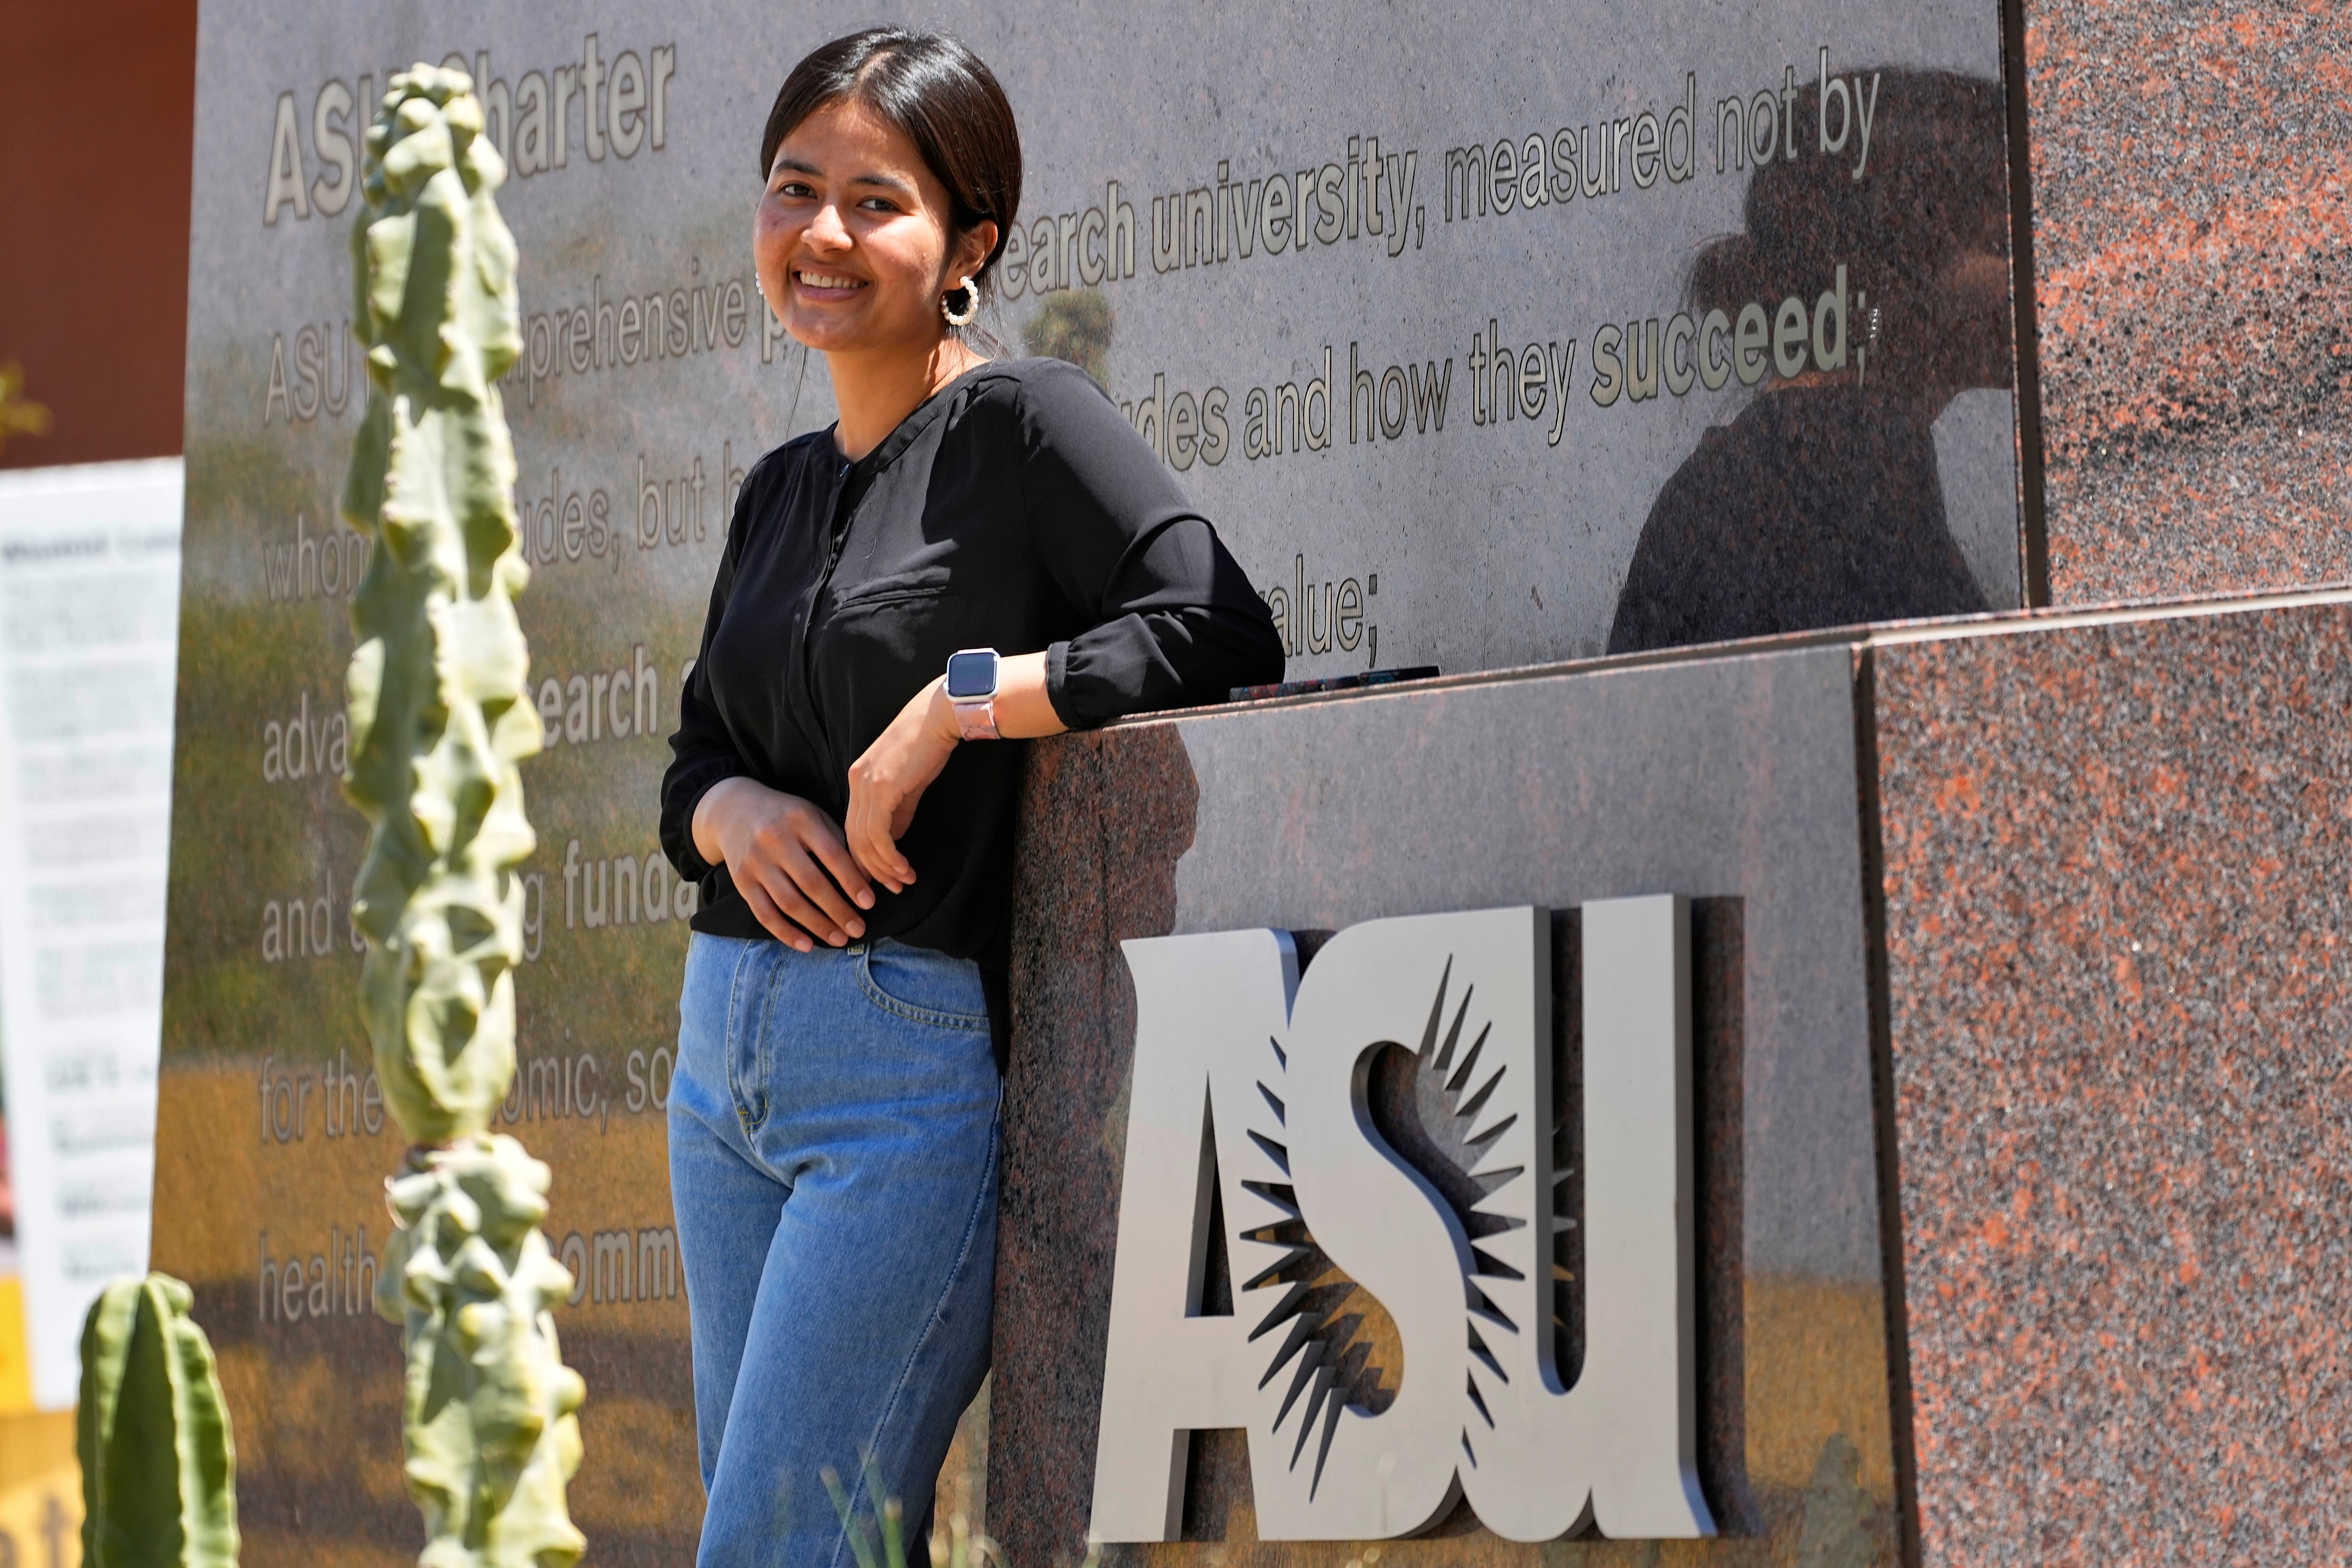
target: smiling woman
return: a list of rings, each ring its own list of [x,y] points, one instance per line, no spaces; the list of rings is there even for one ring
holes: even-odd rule
[[[706,1512],[699,1562],[833,1565],[845,1548],[819,1476],[877,1477],[919,1528],[953,1427],[988,1366],[1017,740],[1223,697],[1231,687],[1278,680],[1284,655],[1265,604],[1152,450],[1083,371],[1055,360],[987,360],[965,339],[1018,215],[1022,154],[1011,108],[986,65],[940,36],[877,28],[828,43],[793,68],[765,126],[752,244],[761,294],[784,330],[826,356],[840,420],[768,454],[741,484],[662,792],[662,844],[682,878],[698,883],[669,1118],[673,1194],[688,1292]]]

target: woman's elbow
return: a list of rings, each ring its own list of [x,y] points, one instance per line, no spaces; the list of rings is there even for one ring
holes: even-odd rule
[[[1218,659],[1214,678],[1218,689],[1200,695],[1198,701],[1224,702],[1234,688],[1276,684],[1284,679],[1286,654],[1283,640],[1270,615],[1265,614],[1261,605],[1259,615],[1238,615],[1224,616],[1221,638],[1223,658]]]
[[[1233,684],[1246,686],[1268,685],[1280,682],[1285,677],[1286,654],[1281,637],[1269,616],[1253,626],[1246,650],[1244,677]]]

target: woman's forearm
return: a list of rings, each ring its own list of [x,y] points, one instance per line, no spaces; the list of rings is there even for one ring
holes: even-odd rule
[[[993,703],[998,734],[1006,739],[1039,738],[1063,733],[1067,728],[1053,706],[1047,693],[1045,655],[1042,652],[1003,658],[1000,662],[998,692]]]
[[[999,736],[1008,740],[1039,738],[1062,733],[1067,729],[1047,696],[1045,654],[1039,652],[1003,658],[994,710]],[[729,815],[746,805],[770,810],[778,793],[752,779],[738,775],[713,784],[698,802],[691,819],[691,834],[696,851],[711,866],[726,865],[724,824]],[[936,679],[925,689],[926,727],[943,749],[930,768],[919,770],[926,785],[960,738],[952,704],[945,695],[943,679]]]
[[[1053,706],[1046,689],[1045,654],[1036,653],[1001,657],[998,668],[998,685],[992,706],[998,736],[1006,740],[1042,738],[1065,732],[1067,727]],[[934,679],[918,697],[928,742],[941,747],[937,760],[940,764],[961,738],[953,704],[945,693],[943,678]],[[936,772],[936,766],[923,774],[925,784]]]

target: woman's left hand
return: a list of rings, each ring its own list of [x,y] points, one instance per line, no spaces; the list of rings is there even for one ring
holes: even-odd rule
[[[868,875],[894,893],[903,892],[916,879],[915,870],[898,847],[927,788],[940,774],[961,739],[953,708],[944,693],[943,680],[935,679],[914,697],[848,771],[849,800],[843,826],[850,854]]]

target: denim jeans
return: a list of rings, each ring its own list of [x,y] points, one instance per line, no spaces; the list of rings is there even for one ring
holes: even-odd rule
[[[868,1457],[911,1531],[929,1515],[936,1479],[957,1423],[988,1368],[996,1220],[999,1083],[979,969],[970,962],[885,940],[801,954],[779,942],[694,934],[685,972],[677,1068],[667,1109],[672,1192],[689,1308],[699,1458],[708,1500],[698,1561],[701,1568],[843,1568],[853,1560],[820,1472],[835,1471],[861,1522],[879,1516],[863,1469]]]

